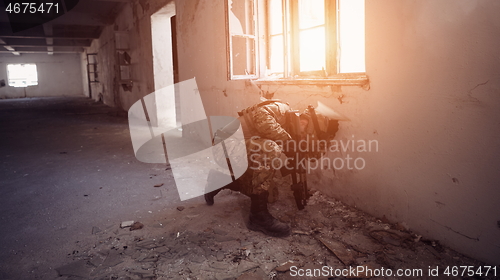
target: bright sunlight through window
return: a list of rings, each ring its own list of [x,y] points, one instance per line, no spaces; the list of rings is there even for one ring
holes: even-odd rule
[[[8,82],[9,86],[18,87],[24,87],[33,86],[38,84],[37,69],[35,64],[8,64],[7,66],[8,78]]]
[[[365,12],[364,0],[339,0],[339,12],[340,52],[340,73],[344,73],[365,72],[365,29],[364,10]]]
[[[301,77],[324,78],[332,77],[339,73],[365,73],[365,22],[364,18],[365,0],[269,0],[268,10],[269,60],[268,64],[269,74],[289,78]]]

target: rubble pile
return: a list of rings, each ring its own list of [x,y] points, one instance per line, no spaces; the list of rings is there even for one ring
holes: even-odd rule
[[[323,196],[318,191],[311,197],[305,210],[297,211],[291,193],[281,191],[279,200],[271,205],[270,210],[274,215],[292,226],[292,234],[285,238],[272,238],[258,232],[249,231],[245,225],[248,215],[249,199],[238,193],[225,190],[216,196],[215,206],[206,206],[202,198],[172,206],[160,215],[153,215],[139,222],[144,226],[133,231],[128,227],[121,227],[121,220],[103,229],[95,227],[90,238],[86,243],[93,245],[68,252],[68,263],[56,269],[61,279],[217,279],[338,279],[353,278],[348,276],[323,275],[307,276],[306,273],[332,271],[350,268],[383,269],[422,269],[423,275],[418,279],[468,279],[464,277],[431,277],[427,275],[428,269],[439,267],[441,272],[447,266],[467,265],[476,267],[483,264],[463,256],[441,245],[438,241],[428,240],[411,232],[401,224],[389,224],[386,220],[372,217],[358,210]],[[394,279],[399,277],[376,276],[360,273],[355,278]]]

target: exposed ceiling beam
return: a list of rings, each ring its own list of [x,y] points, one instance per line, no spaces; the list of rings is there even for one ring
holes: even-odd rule
[[[44,23],[43,26],[44,32],[46,36],[53,36],[53,30],[52,23]],[[53,55],[53,52],[54,50],[52,46],[53,44],[53,38],[46,38],[47,50],[49,55]]]
[[[61,15],[61,16],[50,21],[50,23],[62,25],[76,25],[97,26],[105,26],[113,23],[110,18],[102,15],[93,15],[91,14],[71,11],[66,14]],[[6,17],[0,17],[0,23],[10,23],[9,19]],[[22,23],[27,23],[31,22],[31,18],[26,17]],[[39,19],[35,18],[32,20],[37,23]]]
[[[83,37],[71,36],[38,36],[14,35],[1,35],[0,33],[0,38],[14,38],[33,39],[44,39],[48,38],[57,39],[61,39],[80,40],[97,39],[100,37],[96,36],[87,36]]]
[[[89,47],[86,45],[56,45],[58,44],[50,45],[42,45],[30,44],[18,45],[8,44],[10,45],[4,44],[0,44],[0,47],[5,47],[9,46],[14,48],[33,47],[38,47],[45,48],[49,47],[64,48],[72,48],[85,47]]]
[[[81,47],[64,47],[48,46],[52,49],[48,50],[46,49],[49,47],[33,46],[26,46],[16,47],[15,49],[11,46],[5,45],[1,46],[10,51],[26,52],[33,51],[42,51],[51,52],[64,51],[79,52],[83,52],[85,48]]]
[[[1,43],[3,47],[9,51],[9,53],[11,53],[15,55],[20,55],[19,53],[15,51],[15,50],[12,45],[7,45],[6,42],[1,39],[0,38],[0,43]]]
[[[16,50],[15,52],[7,51],[0,51],[0,53],[14,53],[12,54],[21,53],[47,53],[47,51],[22,51]],[[74,50],[76,51],[54,51],[54,53],[80,53],[84,51],[78,51]]]

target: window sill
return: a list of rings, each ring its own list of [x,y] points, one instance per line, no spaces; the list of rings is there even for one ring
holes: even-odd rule
[[[329,78],[321,78],[317,79],[313,78],[302,78],[288,79],[278,78],[274,79],[268,78],[263,78],[253,81],[257,84],[264,85],[321,85],[328,86],[326,85],[343,86],[359,86],[366,90],[370,89],[369,88],[369,80],[367,75],[363,73],[358,74],[339,74]]]

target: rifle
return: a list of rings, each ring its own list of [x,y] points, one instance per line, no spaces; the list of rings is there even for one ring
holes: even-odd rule
[[[302,165],[297,163],[304,161],[308,164],[308,153],[303,151],[298,146],[301,139],[300,124],[299,111],[286,111],[286,122],[288,126],[286,130],[288,131],[293,141],[293,150],[290,150],[290,146],[289,143],[284,143],[285,155],[290,156],[291,155],[293,167],[289,169],[289,165],[284,165],[281,169],[282,176],[287,176],[289,173],[292,177],[292,182],[291,189],[293,192],[296,204],[298,209],[303,210],[310,196],[307,186],[306,170]]]

